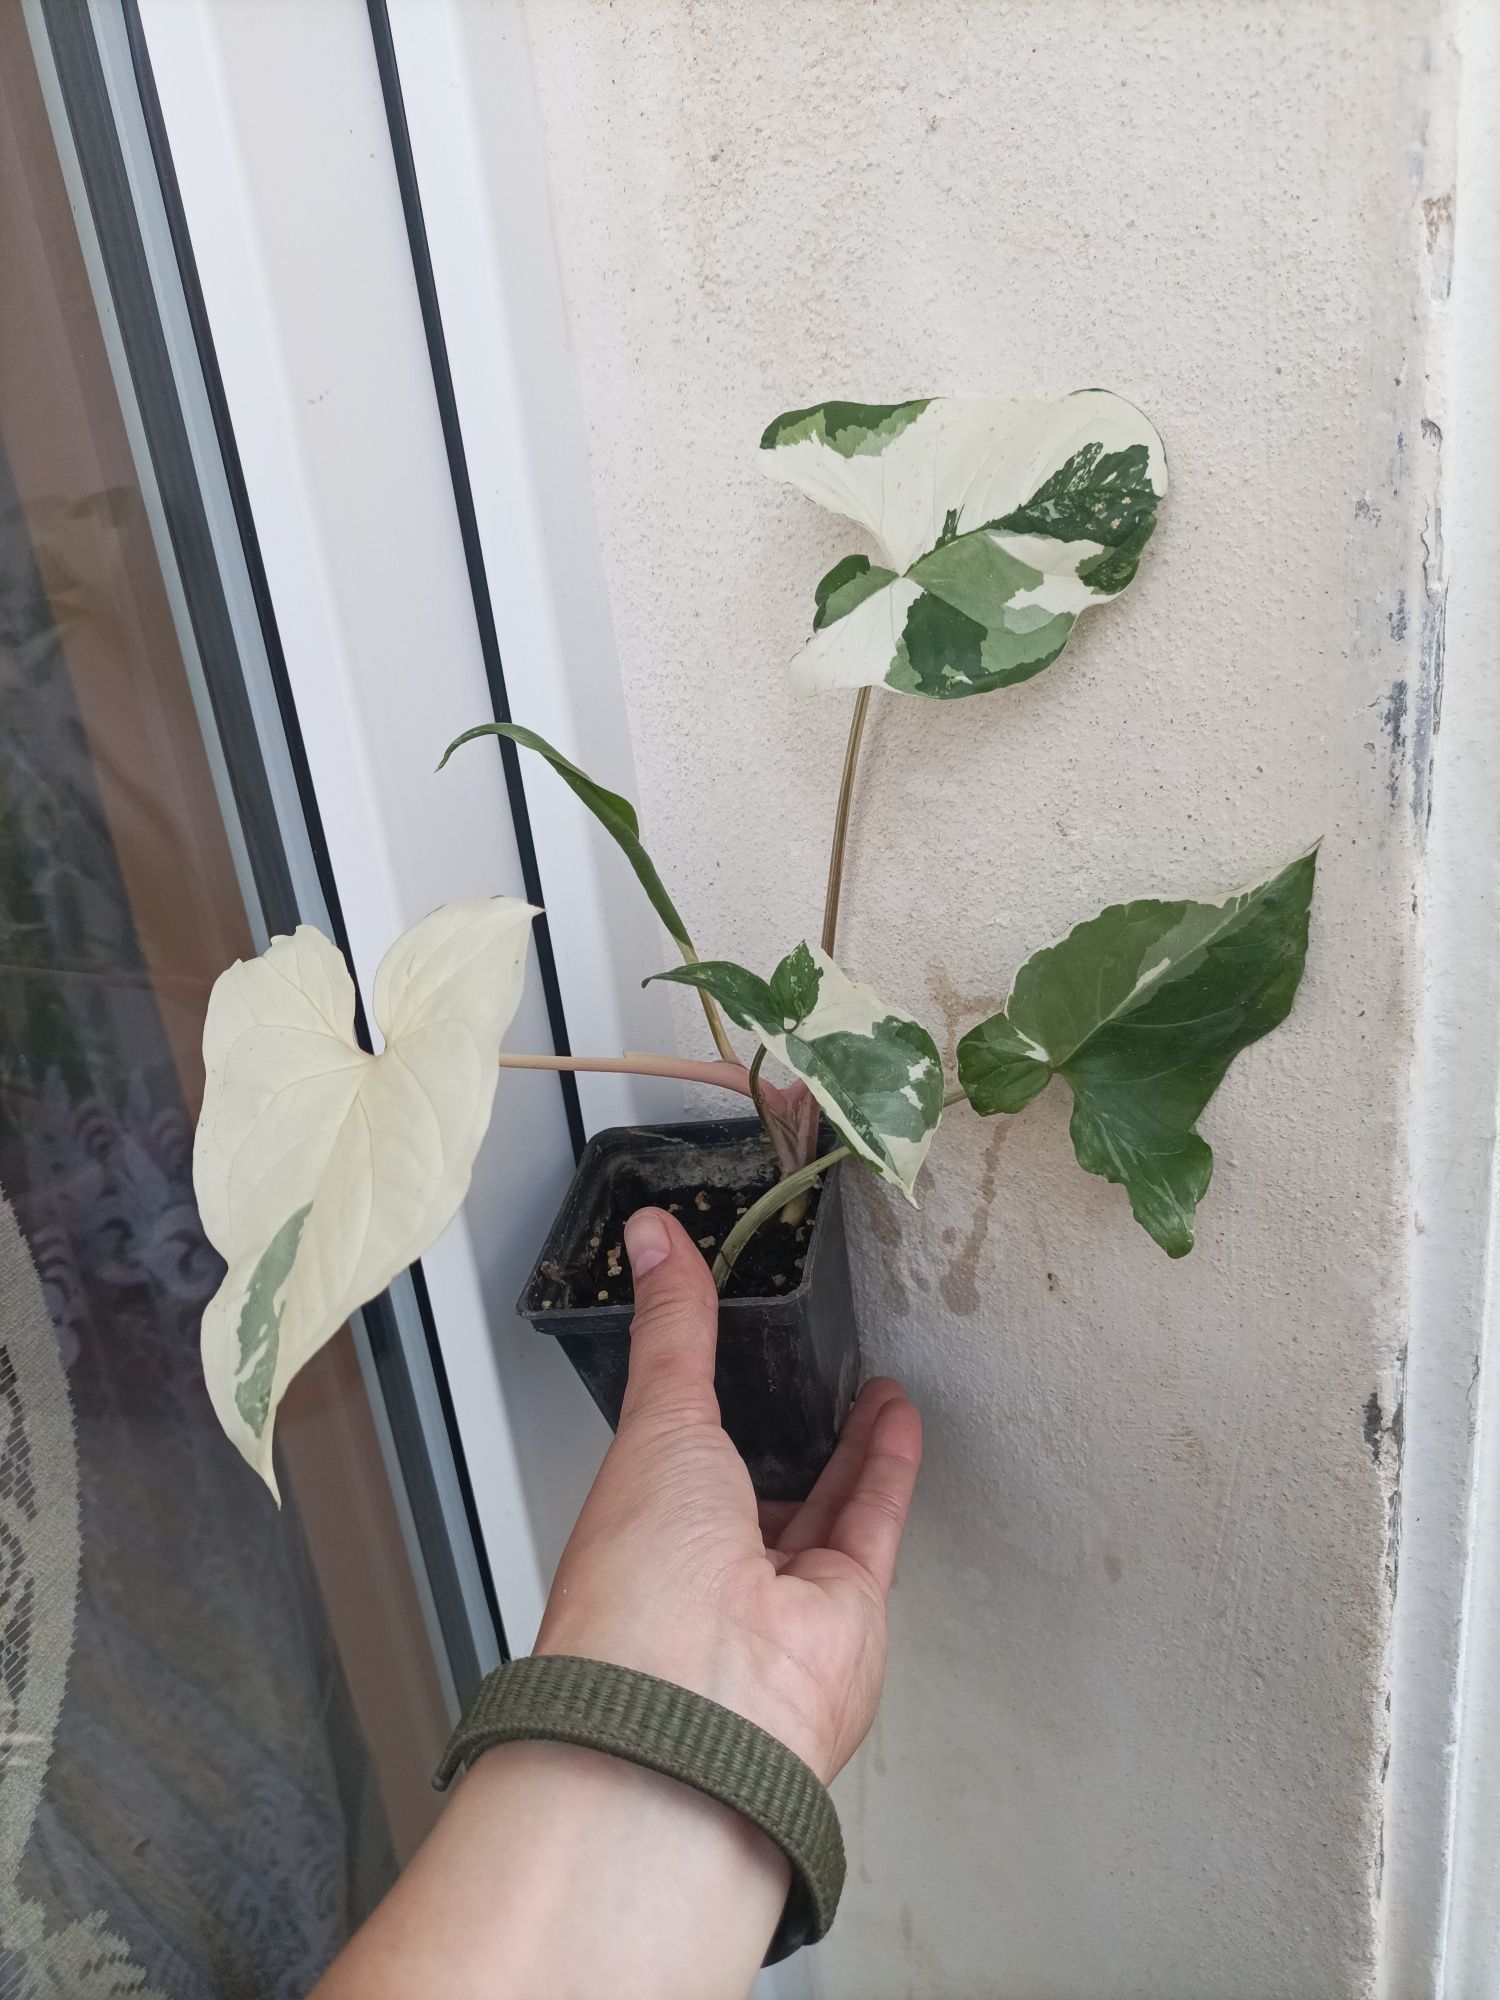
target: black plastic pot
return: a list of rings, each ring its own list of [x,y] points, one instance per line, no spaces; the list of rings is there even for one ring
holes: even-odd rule
[[[799,1283],[767,1297],[724,1297],[720,1306],[716,1386],[723,1424],[748,1465],[757,1494],[766,1499],[802,1499],[827,1460],[859,1380],[860,1360],[842,1209],[839,1166],[824,1176],[806,1241]],[[778,1170],[758,1121],[747,1119],[605,1129],[590,1140],[517,1309],[538,1331],[556,1338],[612,1428],[618,1420],[627,1372],[631,1305],[578,1298],[579,1285],[562,1280],[584,1260],[604,1218],[662,1202],[665,1191],[696,1181],[758,1193],[773,1184]]]

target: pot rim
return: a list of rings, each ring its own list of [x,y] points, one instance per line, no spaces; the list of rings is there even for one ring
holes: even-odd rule
[[[613,1318],[632,1309],[623,1302],[591,1303],[548,1308],[531,1300],[543,1279],[542,1264],[547,1260],[552,1236],[572,1188],[599,1153],[624,1150],[643,1135],[670,1140],[677,1132],[703,1134],[709,1127],[718,1130],[724,1143],[763,1131],[758,1118],[694,1119],[606,1127],[591,1135],[580,1155],[562,1201],[517,1299],[516,1311],[539,1331],[548,1331],[546,1319],[566,1313],[570,1321]],[[771,1305],[783,1307],[804,1297],[811,1284],[814,1248],[823,1231],[824,1216],[834,1206],[827,1201],[846,1161],[837,1161],[821,1177],[818,1202],[807,1240],[803,1271],[796,1286],[785,1290],[720,1299],[721,1315]],[[835,1137],[824,1124],[821,1135],[832,1141]],[[692,1143],[712,1145],[714,1140],[700,1137]]]

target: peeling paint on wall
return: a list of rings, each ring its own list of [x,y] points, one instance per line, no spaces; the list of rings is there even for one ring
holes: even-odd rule
[[[1419,831],[1425,835],[1432,813],[1432,759],[1441,721],[1446,635],[1447,582],[1443,560],[1440,487],[1442,435],[1437,426],[1424,423],[1424,433],[1432,447],[1431,493],[1422,534],[1421,599],[1417,688],[1412,735],[1413,785],[1412,808]]]
[[[1424,198],[1421,204],[1427,254],[1431,264],[1430,284],[1435,297],[1446,298],[1451,293],[1453,262],[1454,217],[1454,195],[1452,189]]]

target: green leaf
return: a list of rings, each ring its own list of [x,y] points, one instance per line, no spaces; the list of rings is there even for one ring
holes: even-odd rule
[[[1018,975],[1004,1010],[970,1030],[958,1044],[958,1077],[973,1108],[982,1115],[1019,1111],[1056,1075],[1065,1076],[1075,1097],[1070,1136],[1084,1169],[1126,1187],[1137,1221],[1174,1258],[1192,1249],[1194,1213],[1210,1181],[1213,1154],[1194,1126],[1237,1053],[1281,1023],[1290,1009],[1303,972],[1316,862],[1315,849],[1257,887],[1219,904],[1147,900],[1111,907],[1031,958]]]
[[[803,943],[779,963],[769,982],[728,961],[691,962],[653,977],[707,990],[736,1022],[757,1036],[769,1052],[805,1083],[837,1131],[856,1154],[912,1201],[914,1184],[942,1111],[943,1075],[938,1049],[927,1031],[910,1016],[880,1000],[869,987],[853,981],[822,952]]]
[[[1134,534],[1117,546],[1103,550],[1099,555],[1079,562],[1077,574],[1080,580],[1096,591],[1108,595],[1118,594],[1133,580],[1142,554],[1155,526],[1154,515],[1141,524]]]
[[[761,439],[761,448],[770,449],[813,438],[845,458],[879,453],[891,439],[900,435],[928,406],[927,398],[902,403],[881,405],[835,401],[781,414],[768,426]]]
[[[769,982],[731,961],[694,961],[649,977],[642,984],[663,980],[692,986],[708,993],[737,1025],[752,1033],[763,1034],[765,1023],[783,1024],[784,1015]]]
[[[239,1365],[234,1391],[235,1404],[253,1436],[260,1438],[269,1419],[271,1397],[280,1348],[280,1326],[285,1304],[278,1297],[291,1272],[298,1250],[302,1229],[311,1208],[310,1202],[293,1211],[262,1253],[247,1284],[238,1323]]]
[[[866,555],[852,554],[843,559],[829,571],[815,589],[814,631],[819,630],[845,616],[866,599],[895,580],[895,572],[871,565]]]
[[[469,728],[450,743],[437,768],[440,772],[458,747],[479,737],[499,735],[542,756],[610,834],[626,857],[657,914],[676,943],[688,953],[693,949],[690,936],[640,839],[636,811],[629,801],[593,781],[538,734],[520,725],[494,722]]]
[[[1049,665],[1063,649],[1075,619],[1070,614],[1048,611],[1039,600],[1045,593],[1045,573],[1011,555],[991,533],[981,530],[941,543],[907,573],[924,591],[909,608],[894,662],[887,672],[887,683],[902,690],[945,698],[984,691],[1027,679]]]
[[[781,1011],[784,1027],[794,1027],[807,1019],[817,1004],[823,973],[804,942],[778,964],[770,983],[771,995],[775,1006]]]
[[[763,468],[867,529],[879,542],[889,568],[851,554],[829,571],[817,588],[812,638],[793,667],[794,684],[804,689],[877,685],[941,700],[970,695],[1027,679],[1058,658],[1080,613],[1117,595],[1133,579],[1167,486],[1164,452],[1155,430],[1137,409],[1105,391],[1089,390],[1049,403],[1020,403],[1001,398],[958,398],[892,406],[826,405],[780,417],[762,440]]]
[[[1133,541],[1144,527],[1148,534],[1155,518],[1158,496],[1151,480],[1149,450],[1143,442],[1109,453],[1095,440],[1080,448],[1017,509],[992,524],[1008,532],[1049,536],[1064,541],[1092,540],[1107,549],[1117,549]]]

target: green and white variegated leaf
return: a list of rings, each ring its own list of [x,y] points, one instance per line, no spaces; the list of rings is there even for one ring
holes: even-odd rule
[[[1057,659],[1080,613],[1119,594],[1134,575],[1168,486],[1164,451],[1156,430],[1136,407],[1106,391],[1087,389],[1053,402],[1019,402],[996,397],[917,400],[893,405],[827,403],[778,417],[761,438],[761,467],[868,530],[881,547],[882,563],[854,553],[835,566],[817,587],[813,637],[792,667],[793,684],[805,690],[879,685],[940,700],[966,696],[1027,679]]]
[[[275,939],[262,956],[230,966],[213,987],[204,1028],[205,1092],[194,1149],[194,1183],[205,1233],[228,1264],[227,1276],[203,1313],[202,1356],[209,1393],[227,1434],[276,1495],[271,1445],[274,1414],[291,1379],[346,1320],[425,1250],[452,1218],[467,1192],[474,1159],[490,1120],[500,1046],[520,1000],[533,908],[512,898],[455,902],[432,913],[397,940],[377,970],[372,1007],[385,1047],[373,1056],[354,1039],[355,989],[341,953],[311,926]]]
[[[959,1078],[973,1108],[982,1115],[1018,1111],[1059,1074],[1074,1092],[1071,1139],[1082,1167],[1126,1188],[1137,1221],[1174,1258],[1193,1248],[1195,1211],[1210,1182],[1213,1152],[1193,1128],[1237,1053],[1281,1023],[1290,1009],[1304,969],[1316,858],[1313,851],[1258,886],[1219,904],[1149,900],[1111,907],[1031,958],[1018,975],[1004,1010],[970,1030],[957,1045]]]
[[[914,1018],[880,999],[870,987],[850,979],[826,954],[804,942],[779,963],[769,982],[730,961],[695,962],[653,977],[706,989],[735,1022],[758,1037],[768,1051],[805,1083],[829,1120],[854,1153],[914,1202],[913,1185],[942,1112],[943,1076],[940,1055],[930,1035]]]

